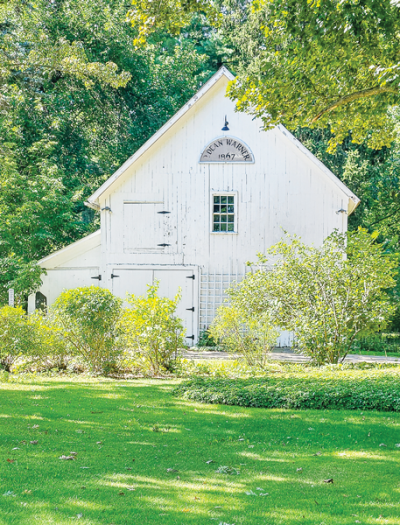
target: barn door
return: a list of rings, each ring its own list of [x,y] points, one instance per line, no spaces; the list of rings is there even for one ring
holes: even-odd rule
[[[152,253],[162,250],[166,245],[165,237],[163,215],[162,213],[164,205],[159,202],[124,202],[124,221],[123,225],[124,231],[124,253]]]
[[[112,293],[117,296],[126,299],[126,294],[143,295],[147,294],[147,285],[152,284],[153,282],[153,270],[131,269],[128,270],[114,269],[112,271]]]
[[[179,288],[181,288],[182,298],[177,308],[176,315],[183,320],[188,344],[194,343],[197,338],[197,323],[198,307],[194,302],[196,297],[195,290],[196,283],[192,270],[174,269],[122,269],[114,268],[112,271],[112,293],[124,299],[126,298],[126,293],[138,295],[145,295],[147,291],[147,284],[153,284],[156,279],[160,284],[159,291],[159,295],[173,299],[177,293]]]
[[[188,344],[192,344],[197,338],[196,331],[197,307],[194,303],[194,291],[195,281],[193,278],[193,271],[183,270],[170,270],[154,270],[154,279],[160,281],[159,295],[173,299],[177,293],[178,289],[181,288],[182,298],[177,308],[176,315],[183,320],[186,331],[187,340]]]

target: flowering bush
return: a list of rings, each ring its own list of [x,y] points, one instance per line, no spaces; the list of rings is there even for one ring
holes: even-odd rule
[[[185,332],[181,320],[175,316],[176,309],[181,297],[179,291],[173,300],[158,296],[159,283],[157,282],[153,285],[149,285],[147,295],[143,296],[130,295],[127,300],[131,307],[125,310],[121,326],[124,334],[123,338],[125,345],[139,354],[144,360],[144,364],[149,367],[154,375],[158,374],[162,368],[169,368],[174,357],[179,349],[185,345],[184,338]]]
[[[114,367],[120,352],[119,340],[120,330],[120,322],[122,311],[122,300],[112,294],[109,290],[94,286],[65,290],[58,298],[50,310],[54,325],[58,327],[60,336],[66,343],[70,352],[84,358],[89,364],[94,372],[107,372]]]

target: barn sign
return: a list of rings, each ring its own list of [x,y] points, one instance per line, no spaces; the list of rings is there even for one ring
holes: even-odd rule
[[[223,163],[231,163],[235,162],[246,163],[254,163],[254,156],[247,146],[236,138],[230,137],[222,137],[208,144],[201,155],[200,160],[201,163],[210,163],[214,162]]]

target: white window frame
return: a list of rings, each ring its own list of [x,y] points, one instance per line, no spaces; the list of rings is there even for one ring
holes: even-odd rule
[[[212,190],[210,198],[210,233],[213,235],[234,235],[238,234],[238,191],[216,191]],[[214,224],[214,196],[228,196],[226,197],[233,196],[234,198],[234,231],[222,231],[218,232],[213,230]]]

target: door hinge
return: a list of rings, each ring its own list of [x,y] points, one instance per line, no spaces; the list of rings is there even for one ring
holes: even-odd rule
[[[186,309],[187,311],[191,311],[194,312],[195,311],[195,307],[190,308]]]
[[[171,245],[169,244],[163,243],[161,244],[156,245],[160,247],[166,247]]]
[[[160,214],[169,214],[172,212],[166,211],[160,211],[156,213]]]
[[[195,336],[193,335],[189,336],[186,336],[186,338],[194,340],[195,338]]]
[[[96,279],[100,281],[102,280],[102,276],[100,275],[96,276],[90,278],[92,279]]]
[[[195,275],[194,274],[190,276],[185,277],[187,278],[195,280]]]
[[[111,279],[121,277],[112,273],[111,275]]]

